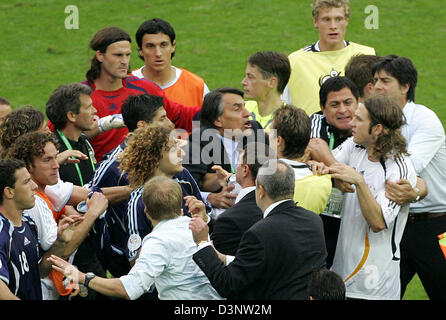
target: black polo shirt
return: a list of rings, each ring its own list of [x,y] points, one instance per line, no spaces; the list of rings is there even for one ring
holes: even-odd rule
[[[326,118],[321,111],[314,113],[310,116],[311,124],[311,138],[319,138],[325,140],[329,144],[330,139],[330,135],[333,134],[334,142],[333,149],[335,149],[345,141],[349,137],[340,137],[337,129],[333,126],[327,123]]]
[[[96,166],[96,162],[93,149],[84,134],[81,134],[77,142],[67,139],[73,150],[77,150],[87,155],[88,159],[84,160],[80,160],[78,164],[83,181],[84,186],[92,179],[94,174],[94,170],[93,165]],[[80,178],[77,170],[75,164],[65,163],[60,165],[59,172],[61,180],[71,182],[75,185],[82,186]],[[59,142],[59,152],[62,152],[68,149],[68,147],[63,141],[61,137],[57,131],[53,134],[58,138]]]

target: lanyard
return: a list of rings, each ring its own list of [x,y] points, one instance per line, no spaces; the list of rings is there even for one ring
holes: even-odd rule
[[[330,134],[329,146],[330,150],[333,150],[334,144],[334,135],[332,131]]]
[[[57,130],[57,132],[61,138],[61,139],[68,150],[73,150],[71,145],[70,143],[66,137],[61,131]],[[78,163],[74,163],[74,165],[76,169],[80,180],[81,186],[85,185],[84,184],[82,176]],[[89,149],[89,152],[89,158],[94,172],[95,168],[95,165],[92,159],[91,154]],[[88,147],[87,145],[88,150]]]

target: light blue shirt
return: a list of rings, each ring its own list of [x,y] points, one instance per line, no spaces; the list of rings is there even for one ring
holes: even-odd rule
[[[140,254],[128,275],[119,277],[128,295],[132,300],[136,299],[149,290],[154,282],[161,300],[218,300],[222,299],[211,285],[208,279],[198,266],[192,259],[193,254],[197,251],[197,247],[193,239],[192,232],[189,228],[190,217],[182,216],[177,218],[161,221],[155,227],[143,240]]]

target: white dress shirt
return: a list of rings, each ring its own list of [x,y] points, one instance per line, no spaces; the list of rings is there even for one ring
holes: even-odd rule
[[[424,179],[428,188],[428,194],[423,200],[410,204],[410,212],[418,213],[421,212],[446,212],[446,157],[445,132],[441,122],[435,113],[425,106],[409,101],[403,109],[407,124],[402,127],[402,133],[407,141],[407,147],[410,159],[415,168],[417,175]]]
[[[197,247],[193,239],[192,233],[189,227],[190,217],[182,216],[177,218],[160,221],[151,232],[143,240],[140,254],[129,274],[119,278],[121,281],[128,295],[132,300],[136,299],[149,290],[154,282],[158,291],[160,300],[218,300],[222,299],[211,285],[208,279],[198,266],[192,259],[193,254],[197,251]]]

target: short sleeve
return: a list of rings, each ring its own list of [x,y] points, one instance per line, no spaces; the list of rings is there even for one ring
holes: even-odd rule
[[[8,263],[9,257],[10,251],[9,253],[11,234],[12,230],[10,230],[10,226],[8,222],[0,218],[0,279],[8,285],[9,283],[9,274]]]

